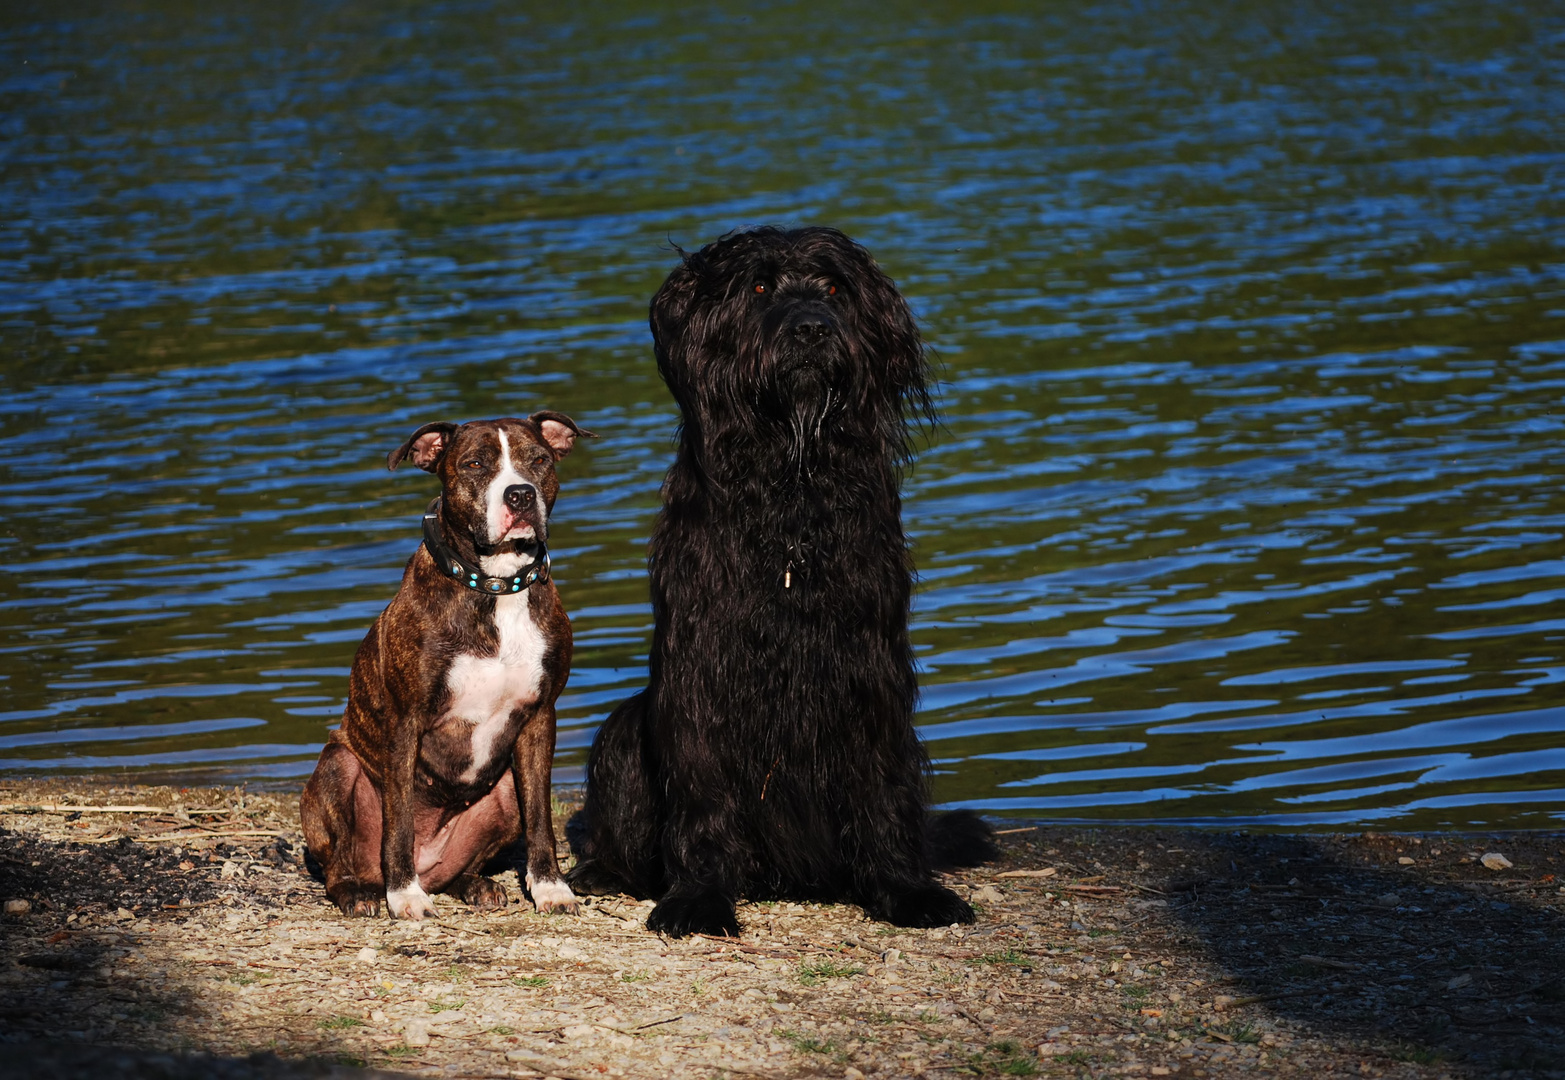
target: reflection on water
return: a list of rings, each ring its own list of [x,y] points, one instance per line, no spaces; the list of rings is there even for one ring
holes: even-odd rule
[[[558,776],[577,777],[596,722],[641,680],[649,625],[642,557],[675,418],[651,363],[644,304],[682,246],[758,221],[834,223],[867,241],[913,299],[942,363],[944,424],[911,475],[906,514],[923,580],[914,617],[938,799],[1018,816],[1320,825],[1545,825],[1565,813],[1565,447],[1565,221],[1565,18],[1557,8],[1453,4],[1337,14],[1283,4],[1129,6],[1041,14],[1002,2],[959,14],[832,11],[832,33],[794,9],[533,17],[502,5],[356,6],[231,14],[172,2],[108,6],[92,15],[0,13],[0,688],[0,768],[298,780],[341,711],[351,653],[413,550],[431,478],[382,469],[383,454],[422,422],[562,408],[604,436],[563,465],[556,570],[577,629],[577,666],[562,705]]]

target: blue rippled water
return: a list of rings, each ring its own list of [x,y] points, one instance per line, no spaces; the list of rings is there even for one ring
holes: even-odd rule
[[[557,779],[577,780],[596,723],[642,679],[649,628],[643,554],[676,417],[652,366],[644,309],[674,253],[751,222],[830,222],[865,240],[913,301],[940,362],[942,427],[926,439],[907,487],[906,518],[921,575],[914,625],[937,800],[1020,817],[1324,827],[1381,822],[1409,828],[1554,825],[1565,810],[1565,222],[1565,14],[1546,4],[1330,11],[1282,4],[1114,5],[1047,11],[996,3],[939,14],[902,5],[833,11],[832,33],[795,11],[617,7],[544,15],[493,4],[356,5],[223,14],[172,2],[75,11],[10,5],[0,21],[0,771],[300,783],[342,706],[351,655],[415,545],[429,477],[384,471],[384,453],[421,422],[562,408],[604,436],[564,463],[555,566],[577,629],[577,666],[562,706]]]

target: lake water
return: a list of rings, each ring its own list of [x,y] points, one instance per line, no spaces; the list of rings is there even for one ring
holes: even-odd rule
[[[652,364],[644,309],[674,255],[746,223],[834,223],[867,243],[912,300],[939,358],[944,427],[927,440],[907,485],[906,518],[921,575],[914,626],[937,800],[1016,817],[1323,827],[1555,827],[1565,812],[1565,17],[1559,5],[976,4],[943,15],[905,4],[661,11],[629,4],[533,15],[518,4],[251,5],[247,16],[152,2],[81,7],[6,4],[0,24],[0,770],[299,784],[341,711],[353,649],[395,588],[434,482],[416,469],[387,474],[383,455],[422,422],[563,409],[602,435],[563,463],[554,564],[576,627],[576,667],[562,704],[557,780],[577,781],[596,723],[642,681],[649,626],[643,554],[676,417]]]

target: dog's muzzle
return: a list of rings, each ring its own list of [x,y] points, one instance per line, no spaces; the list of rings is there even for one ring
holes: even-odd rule
[[[788,306],[776,334],[783,345],[814,350],[838,333],[837,321],[830,309],[824,304],[812,300]]]
[[[784,385],[794,387],[785,394],[790,398],[801,389],[808,395],[821,391],[836,380],[842,363],[843,353],[840,327],[834,315],[826,305],[816,302],[803,302],[786,307],[771,333],[777,375]]]
[[[799,345],[809,348],[817,346],[834,333],[834,323],[825,317],[816,316],[812,313],[806,313],[789,320],[785,325],[784,332]]]

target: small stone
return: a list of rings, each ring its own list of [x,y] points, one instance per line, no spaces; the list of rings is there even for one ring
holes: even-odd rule
[[[32,905],[30,901],[26,899],[11,899],[4,902],[4,913],[7,915],[24,915],[29,913],[32,909]]]
[[[1054,980],[1050,979],[1041,979],[1035,983],[1036,989],[1046,992],[1058,992],[1063,990],[1063,985]]]
[[[1446,986],[1447,990],[1455,990],[1470,984],[1472,980],[1471,974],[1464,973],[1464,974],[1456,976],[1449,980]]]
[[[131,921],[135,919],[134,913],[127,908],[121,907],[116,910],[116,918],[121,921]]]
[[[1377,903],[1381,906],[1389,908],[1396,908],[1401,902],[1399,895],[1393,892],[1389,892],[1377,898]]]
[[[901,959],[901,954],[899,949],[895,948],[889,948],[882,953],[882,961],[888,965],[898,964]]]
[[[1004,898],[1000,891],[991,885],[986,885],[970,893],[970,900],[982,904],[1000,904]]]
[[[430,1042],[430,1037],[427,1023],[422,1020],[410,1020],[404,1030],[404,1043],[410,1047],[421,1047],[428,1046]]]
[[[562,959],[571,960],[580,958],[585,955],[582,949],[573,945],[563,945],[558,950],[558,956]]]
[[[1414,865],[1415,861],[1412,857],[1402,856],[1397,859],[1399,865]]]
[[[848,1066],[845,1070],[844,1074],[845,1080],[864,1080],[865,1074],[852,1066]]]
[[[1213,1000],[1213,1008],[1218,1011],[1222,1011],[1229,1007],[1235,999],[1230,995],[1216,995]]]
[[[535,1056],[530,1051],[522,1050],[510,1050],[505,1055],[505,1059],[510,1062],[525,1062],[536,1060]]]
[[[1483,855],[1480,860],[1483,866],[1491,870],[1499,870],[1512,868],[1513,863],[1502,854],[1495,852],[1490,852]]]
[[[243,877],[244,871],[238,864],[231,860],[225,860],[221,868],[220,877],[225,880]]]
[[[383,1010],[379,1009],[373,1009],[369,1014],[369,1019],[375,1023],[384,1023],[387,1018]]]
[[[995,1019],[996,1014],[993,1008],[986,1007],[978,1012],[978,1017],[981,1021],[990,1022]]]
[[[595,1028],[588,1024],[578,1024],[565,1027],[562,1031],[562,1036],[568,1040],[577,1040],[589,1038],[595,1034]]]
[[[360,949],[357,954],[357,961],[364,963],[373,963],[376,959],[378,954],[377,949],[367,946]]]

